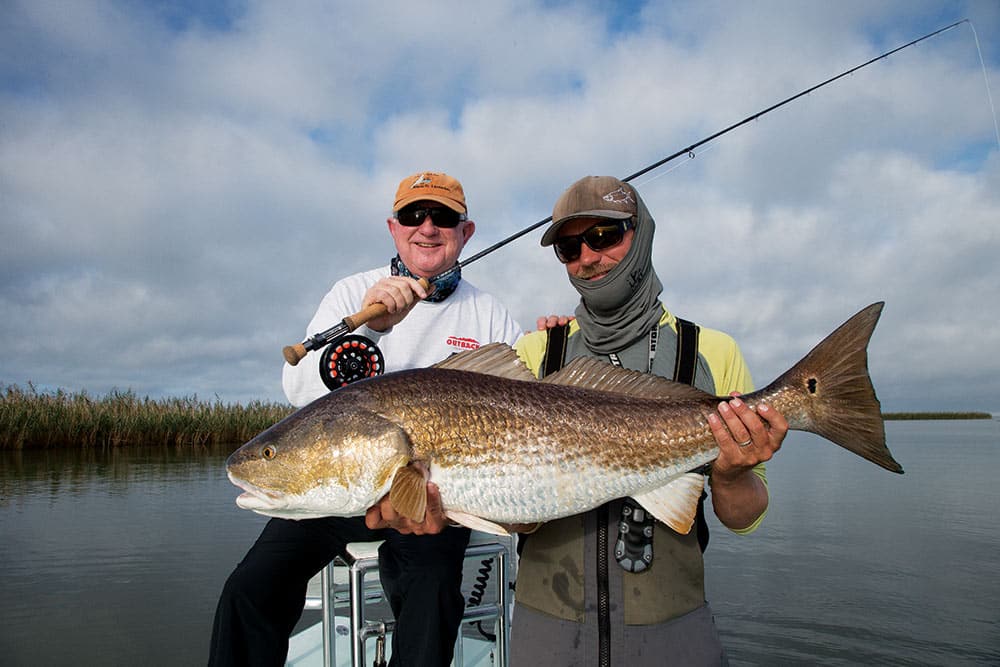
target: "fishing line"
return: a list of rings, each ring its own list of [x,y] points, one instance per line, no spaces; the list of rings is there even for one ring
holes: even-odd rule
[[[707,146],[697,154],[693,151],[688,154],[688,160],[679,163],[672,167],[641,182],[636,184],[637,189],[644,187],[644,186],[665,176],[677,169],[688,164],[700,155],[703,155],[716,147],[719,144],[712,144]]]
[[[972,32],[983,75],[987,98],[994,127],[998,150],[1000,150],[1000,124],[998,120],[991,93],[987,70],[975,27],[970,19],[964,19],[938,31],[927,35],[869,61],[857,67],[797,95],[756,115],[753,119],[757,118],[785,103],[793,100],[812,91],[821,86],[840,78],[893,53],[939,33],[958,26],[963,22],[968,24]],[[693,150],[687,153],[688,160],[681,162],[670,168],[637,184],[636,188],[640,188],[658,179],[687,164],[696,157],[705,153],[718,146],[717,142],[703,147],[697,155]],[[656,167],[652,166],[629,177],[634,177]],[[726,129],[734,129],[749,120],[745,120]],[[719,133],[708,140],[719,137]],[[679,157],[680,151],[672,157]]]
[[[1000,149],[1000,125],[998,125],[997,117],[990,89],[988,76],[977,33],[974,26],[971,21],[967,21],[972,32],[979,57],[982,69],[986,91],[994,126],[998,149]]]

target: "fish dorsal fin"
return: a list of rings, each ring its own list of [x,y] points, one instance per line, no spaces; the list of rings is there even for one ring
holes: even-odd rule
[[[688,534],[694,524],[701,495],[704,489],[704,475],[697,473],[687,473],[663,486],[648,492],[632,496],[634,500],[656,518],[680,534]]]
[[[427,503],[427,495],[426,491],[427,477],[423,471],[411,464],[398,469],[394,477],[389,493],[390,502],[397,513],[419,523],[424,521]]]
[[[509,379],[527,381],[536,381],[535,377],[509,345],[497,342],[488,344],[477,349],[458,353],[451,356],[432,366],[435,368],[457,370],[480,373]]]
[[[545,377],[542,381],[561,385],[598,390],[645,398],[678,400],[711,398],[712,396],[696,388],[651,374],[618,367],[600,359],[592,357],[578,357],[558,371]]]

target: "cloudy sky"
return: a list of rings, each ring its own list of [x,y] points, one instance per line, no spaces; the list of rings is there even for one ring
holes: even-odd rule
[[[1000,104],[1000,4],[997,0],[845,2],[339,2],[7,0],[0,15],[0,384],[103,394],[116,387],[152,397],[187,396],[230,402],[284,399],[280,385],[281,347],[300,340],[322,296],[337,278],[386,263],[393,253],[385,225],[397,181],[416,170],[445,170],[463,180],[477,229],[466,257],[547,216],[561,190],[585,174],[628,174],[844,70],[965,17],[971,21],[843,78],[634,181],[657,220],[655,262],[667,303],[677,314],[735,335],[762,386],[855,312],[875,300],[887,304],[870,349],[872,375],[885,410],[972,409],[1000,412],[1000,146],[990,94]],[[541,313],[573,311],[577,299],[550,250],[539,248],[540,229],[464,268],[465,278],[502,296],[525,328]]]

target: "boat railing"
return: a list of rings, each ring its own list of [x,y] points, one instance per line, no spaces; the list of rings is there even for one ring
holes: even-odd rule
[[[378,542],[349,544],[346,558],[337,558],[320,572],[318,590],[312,585],[304,603],[304,608],[321,611],[322,663],[325,667],[338,666],[336,651],[338,633],[344,635],[344,622],[337,623],[336,609],[349,608],[348,633],[352,667],[365,666],[368,641],[375,638],[376,660],[384,656],[387,636],[394,630],[394,622],[384,606],[384,596],[377,577],[378,567]],[[510,585],[512,578],[511,566],[512,540],[474,532],[472,541],[465,554],[467,577],[471,564],[481,576],[484,572],[493,583],[489,587],[493,592],[490,600],[484,600],[486,582],[478,577],[473,586],[479,587],[463,614],[462,625],[494,621],[495,635],[490,664],[506,667],[508,662],[510,608],[512,603]],[[461,631],[457,639],[453,664],[458,667],[465,665],[464,637]],[[380,618],[379,604],[383,605]]]

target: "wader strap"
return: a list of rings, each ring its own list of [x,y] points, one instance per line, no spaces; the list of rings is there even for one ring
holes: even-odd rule
[[[677,317],[678,340],[674,376],[674,380],[693,386],[697,364],[697,356],[699,328],[694,323]],[[707,493],[703,491],[700,498],[696,515],[696,523],[698,542],[702,552],[706,550],[709,540],[709,530],[704,511],[704,502],[707,497]]]
[[[565,356],[569,331],[569,325],[559,325],[548,330],[546,348],[544,358],[542,364],[542,371],[540,377],[544,377],[562,368],[565,362]]]
[[[699,329],[694,323],[677,317],[677,327],[678,333],[677,350],[673,380],[679,382],[693,386],[697,364],[698,340]]]

